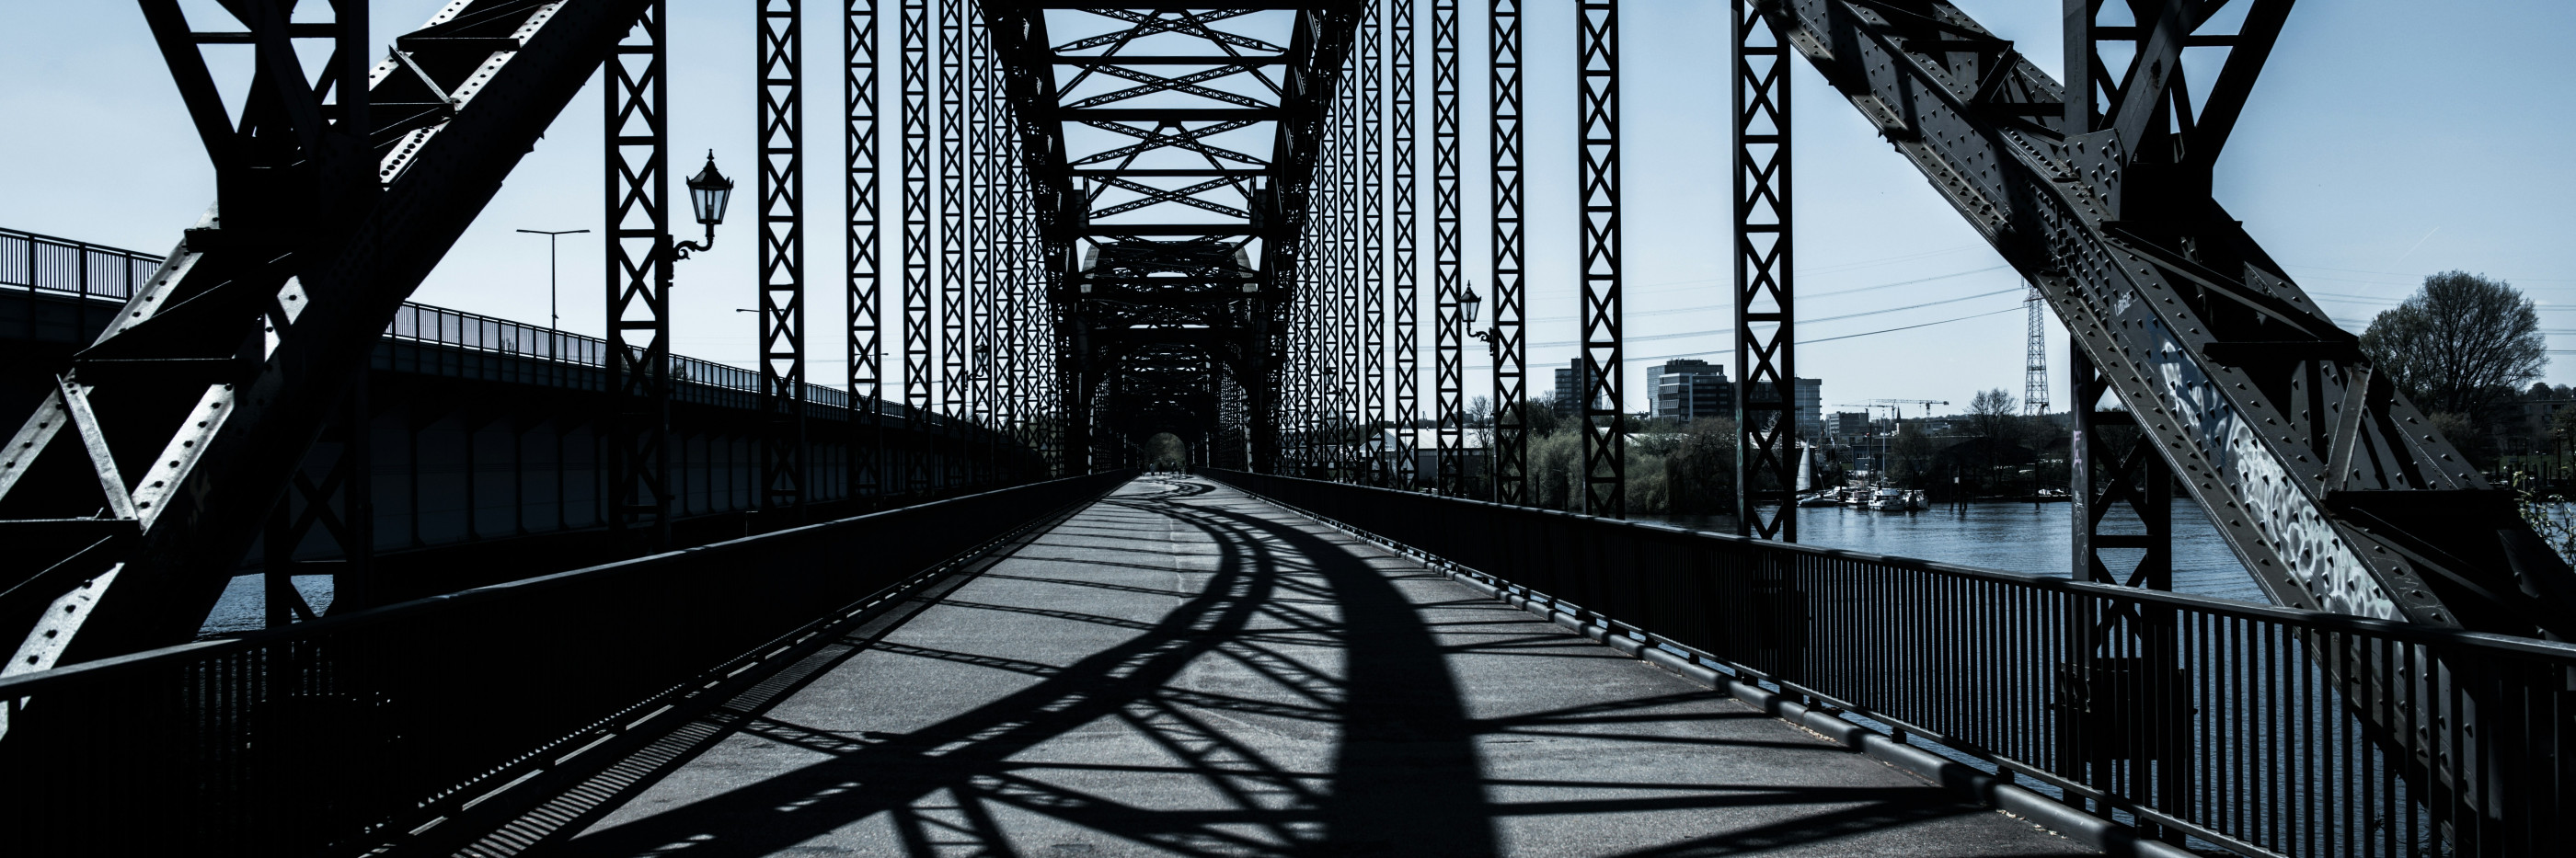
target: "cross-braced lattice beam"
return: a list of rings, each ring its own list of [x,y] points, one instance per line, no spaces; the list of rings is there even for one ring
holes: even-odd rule
[[[1735,0],[1730,20],[1735,49],[1731,66],[1733,265],[1736,318],[1736,377],[1734,409],[1739,435],[1735,477],[1738,534],[1795,542],[1797,537],[1796,500],[1795,328],[1790,197],[1791,113],[1788,49],[1750,0]]]

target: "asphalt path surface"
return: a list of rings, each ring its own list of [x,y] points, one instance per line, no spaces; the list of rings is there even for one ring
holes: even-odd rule
[[[2089,851],[1668,673],[1480,595],[1408,560],[1227,487],[1171,476],[1139,479],[1026,542],[897,622],[856,635],[710,720],[703,741],[587,816],[579,834],[535,851],[588,856],[1660,855],[1941,856],[2080,854]]]

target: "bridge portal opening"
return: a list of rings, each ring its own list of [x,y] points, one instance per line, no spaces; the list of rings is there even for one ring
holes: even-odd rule
[[[1146,465],[1153,470],[1164,471],[1185,470],[1191,461],[1189,444],[1172,432],[1162,432],[1149,437],[1144,445],[1146,453]]]

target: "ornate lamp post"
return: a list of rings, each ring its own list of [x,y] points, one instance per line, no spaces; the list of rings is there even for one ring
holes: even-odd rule
[[[1493,479],[1493,499],[1500,500],[1498,465],[1493,447],[1494,435],[1499,428],[1499,409],[1505,405],[1497,400],[1493,405],[1494,410],[1488,417],[1496,424],[1488,429],[1487,441],[1484,448],[1489,478]],[[1470,335],[1486,344],[1489,352],[1489,369],[1498,372],[1500,367],[1499,344],[1499,331],[1491,326],[1484,330],[1471,331]],[[1468,286],[1460,299],[1462,321],[1471,326],[1476,322],[1482,299]]]
[[[694,253],[711,249],[714,240],[715,226],[722,223],[735,182],[719,173],[710,150],[704,168],[685,182],[696,219],[705,226],[705,240],[701,242],[674,242],[672,247],[675,259],[687,259]]]

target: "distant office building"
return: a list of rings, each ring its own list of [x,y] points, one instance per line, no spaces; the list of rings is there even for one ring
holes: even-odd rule
[[[1794,408],[1800,437],[1806,439],[1817,439],[1822,437],[1824,428],[1822,415],[1821,379],[1797,378],[1794,385],[1795,395]]]
[[[1828,430],[1826,434],[1836,438],[1853,438],[1869,434],[1871,430],[1871,420],[1868,412],[1836,412],[1826,423]]]
[[[1583,391],[1590,387],[1586,383],[1590,378],[1585,358],[1575,357],[1568,366],[1554,369],[1554,390],[1550,401],[1561,416],[1576,416],[1581,412]]]
[[[1646,387],[1650,393],[1649,416],[1659,418],[1673,418],[1686,423],[1700,418],[1732,416],[1733,411],[1733,383],[1726,377],[1724,368],[1698,359],[1679,359],[1646,369]]]
[[[1797,378],[1795,382],[1793,400],[1790,404],[1797,426],[1798,436],[1803,439],[1818,439],[1824,436],[1825,425],[1822,412],[1821,379]],[[1749,395],[1756,400],[1771,398],[1772,394],[1769,384],[1757,384]]]

